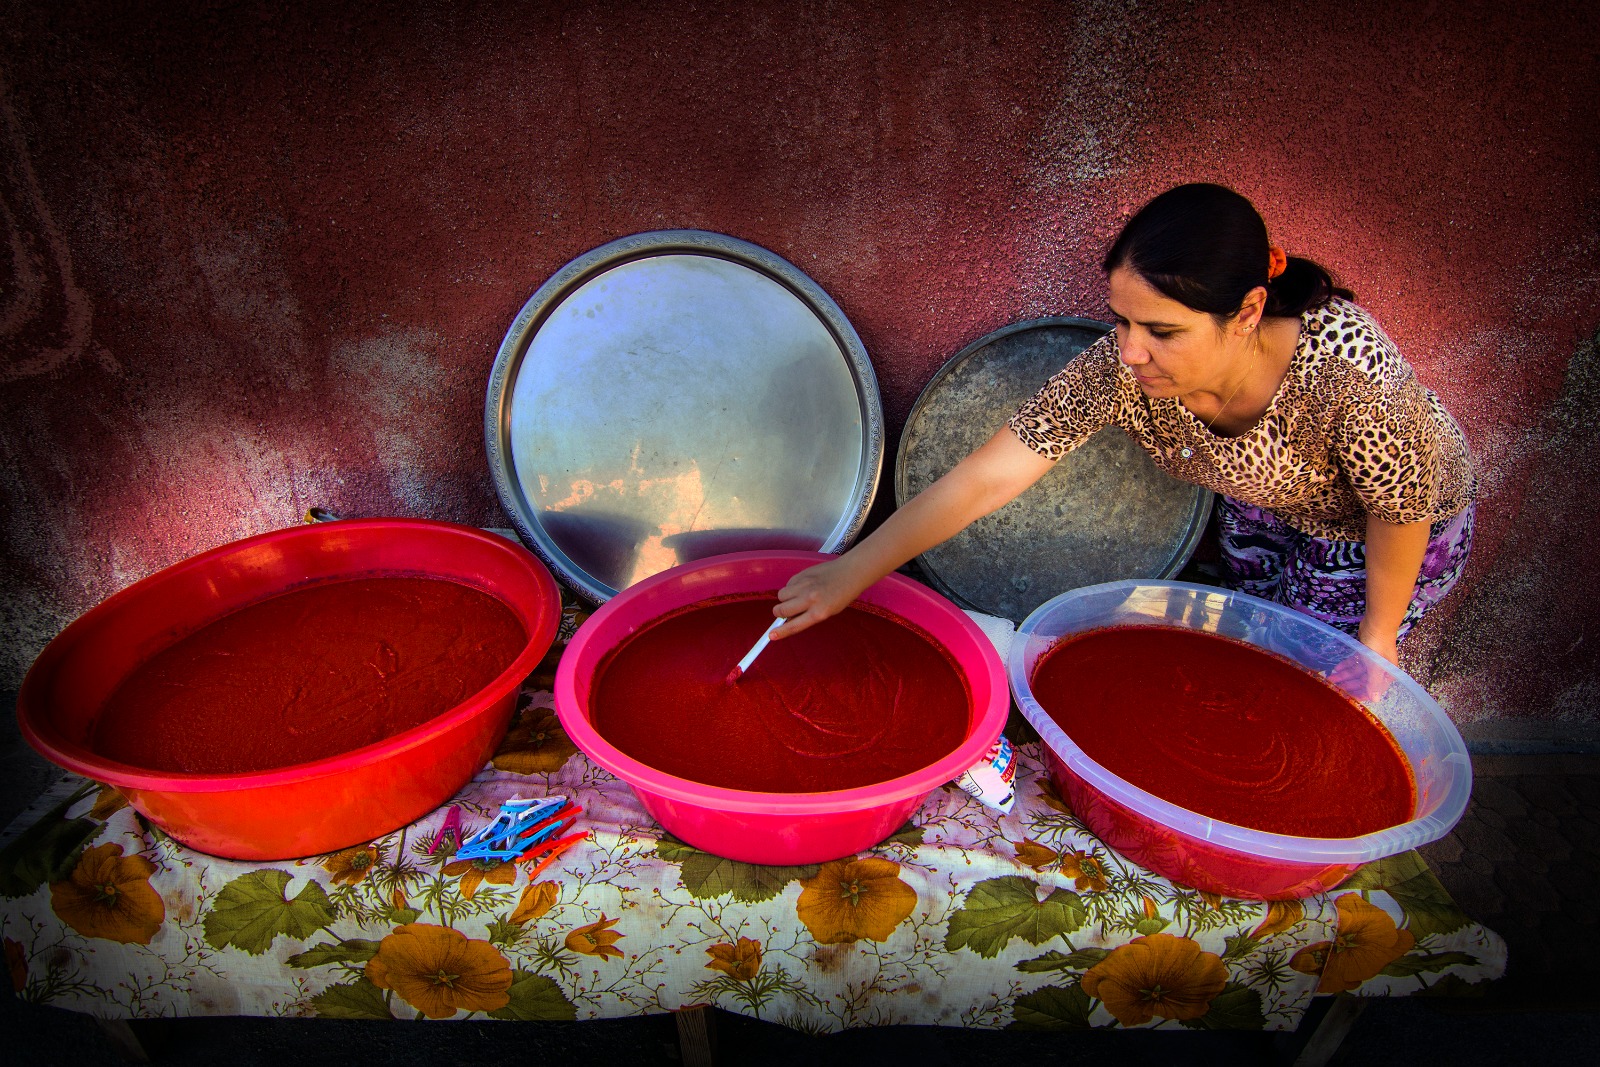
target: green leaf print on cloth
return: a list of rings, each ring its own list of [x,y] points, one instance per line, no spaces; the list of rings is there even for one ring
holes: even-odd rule
[[[573,1021],[577,1018],[576,1008],[553,979],[516,969],[509,991],[510,1000],[504,1007],[488,1012],[489,1016],[496,1019],[519,1021]]]
[[[1427,936],[1452,933],[1468,925],[1471,921],[1449,895],[1433,873],[1426,871],[1402,883],[1385,887],[1383,891],[1388,893],[1405,913],[1406,929],[1419,939]]]
[[[286,898],[284,891],[292,876],[279,869],[266,869],[244,875],[227,884],[218,894],[204,920],[205,937],[211,946],[219,949],[232,945],[251,955],[263,954],[280,934],[301,940],[334,922],[334,913],[327,894],[319,883],[310,880],[292,900]]]
[[[1041,901],[1038,895],[1040,884],[1024,877],[1012,875],[985,880],[974,885],[962,906],[951,913],[945,944],[951,952],[965,946],[985,957],[995,957],[1013,937],[1021,937],[1035,945],[1080,929],[1087,913],[1075,891],[1055,888]]]
[[[337,944],[322,942],[303,952],[289,956],[286,962],[292,967],[309,968],[338,963],[364,963],[378,953],[379,942],[359,938],[346,940]]]
[[[1257,991],[1244,984],[1229,982],[1211,1002],[1206,1014],[1195,1020],[1180,1020],[1181,1025],[1194,1029],[1242,1029],[1259,1030],[1265,1027],[1261,996]]]
[[[1046,973],[1052,971],[1061,971],[1086,970],[1101,962],[1110,954],[1110,950],[1101,948],[1088,948],[1065,954],[1053,950],[1035,958],[1019,961],[1014,965],[1017,970],[1026,973]]]
[[[1455,965],[1476,966],[1478,962],[1477,956],[1467,953],[1458,951],[1439,952],[1403,956],[1391,962],[1381,970],[1380,974],[1392,977],[1409,977],[1423,973],[1436,972]]]
[[[1452,933],[1468,925],[1471,920],[1457,905],[1418,853],[1413,850],[1366,864],[1338,887],[1339,892],[1356,891],[1366,893],[1374,890],[1388,893],[1406,914],[1402,925],[1416,938]]]
[[[908,822],[878,846],[880,848],[891,845],[899,845],[913,849],[923,844],[925,833],[924,828],[912,822]]]
[[[1090,1019],[1093,1008],[1091,998],[1075,983],[1069,987],[1047,986],[1018,997],[1014,1004],[1013,1021],[1007,1028],[1025,1030],[1079,1030],[1093,1028]]]
[[[310,1003],[319,1018],[372,1020],[393,1019],[383,992],[367,978],[361,978],[352,983],[331,986],[309,999]]]
[[[779,896],[790,882],[816,877],[821,865],[785,866],[765,866],[721,858],[664,835],[656,847],[657,854],[661,859],[680,864],[682,884],[692,897],[703,901],[730,894],[736,902],[748,904],[763,902]]]
[[[1412,851],[1397,854],[1365,864],[1337,887],[1337,891],[1361,891],[1386,888],[1391,885],[1406,881],[1429,869],[1418,853]]]
[[[15,898],[26,896],[47,882],[60,881],[69,875],[86,845],[95,839],[104,829],[103,823],[83,817],[65,819],[66,811],[87,795],[91,788],[86,786],[78,790],[54,807],[39,821],[26,829],[0,851],[0,896]]]

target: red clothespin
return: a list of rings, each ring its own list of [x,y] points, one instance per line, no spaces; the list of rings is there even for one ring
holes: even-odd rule
[[[585,830],[565,836],[554,841],[541,843],[523,856],[517,862],[523,862],[536,855],[543,854],[543,858],[529,870],[528,877],[530,884],[564,852],[579,841],[589,837],[589,831]]]
[[[548,818],[518,833],[517,840],[526,839],[537,836],[550,837],[555,835],[540,833],[554,826],[574,820],[584,809],[580,806],[569,804],[556,812]]]

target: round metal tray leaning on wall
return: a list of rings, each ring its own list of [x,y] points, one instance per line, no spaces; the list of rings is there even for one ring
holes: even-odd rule
[[[676,230],[636,234],[594,249],[564,266],[527,300],[499,349],[488,385],[484,426],[490,467],[501,500],[521,536],[562,579],[595,603],[661,570],[708,556],[755,549],[838,550],[858,534],[873,500],[883,457],[883,421],[876,379],[864,346],[838,306],[814,281],[784,259],[748,242],[704,231]]]
[[[1209,491],[1169,477],[1118,427],[1101,430],[1019,498],[917,559],[929,582],[960,605],[1021,623],[1034,608],[1064,591],[1115,580],[1171,578],[1186,565],[1208,521],[1213,497]],[[1112,328],[1106,323],[1075,317],[1049,317],[1009,325],[973,342],[946,363],[922,391],[908,418],[898,450],[894,477],[897,507],[915,496],[1001,428],[1015,409],[1070,360]]]

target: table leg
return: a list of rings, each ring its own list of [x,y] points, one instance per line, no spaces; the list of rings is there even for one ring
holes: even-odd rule
[[[143,1044],[127,1020],[97,1018],[96,1021],[103,1033],[112,1043],[123,1057],[132,1062],[139,1063],[150,1063],[151,1059]]]
[[[705,1006],[696,1006],[675,1011],[682,1067],[715,1067],[715,1031],[713,1009]]]
[[[1279,1045],[1275,1061],[1288,1067],[1323,1067],[1331,1060],[1367,1005],[1366,998],[1343,996],[1314,998],[1300,1027],[1291,1035],[1281,1035],[1288,1040]]]

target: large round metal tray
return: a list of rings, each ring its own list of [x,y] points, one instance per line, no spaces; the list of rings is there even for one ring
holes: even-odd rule
[[[1212,493],[1168,476],[1118,427],[1103,428],[1018,499],[918,558],[924,574],[936,588],[963,606],[1020,623],[1039,605],[1064,591],[1115,580],[1170,578],[1188,561],[1210,515]],[[903,505],[990,437],[1055,372],[1111,328],[1108,324],[1083,318],[1053,317],[1013,324],[977,340],[946,363],[923,390],[911,412],[900,441],[895,474],[896,505]]]
[[[707,231],[646,232],[608,243],[568,263],[531,296],[504,337],[488,383],[484,426],[489,463],[501,501],[523,539],[574,589],[596,603],[666,568],[711,555],[753,549],[837,550],[857,535],[872,503],[882,462],[882,413],[876,379],[863,345],[840,309],[816,283],[785,260],[753,244]]]

